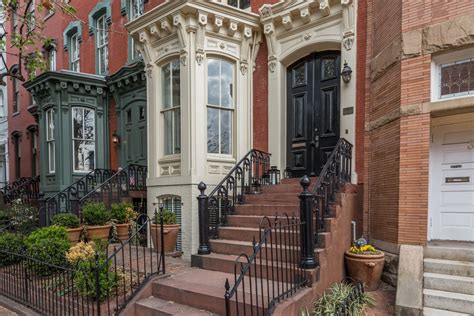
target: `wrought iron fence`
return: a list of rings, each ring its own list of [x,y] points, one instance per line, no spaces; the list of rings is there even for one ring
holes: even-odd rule
[[[0,294],[20,303],[40,313],[47,315],[118,315],[133,297],[153,276],[165,273],[165,259],[163,241],[159,247],[151,248],[151,219],[145,215],[141,215],[145,218],[136,221],[142,223],[127,241],[108,245],[105,250],[96,251],[93,257],[68,266],[59,266],[37,259],[33,255],[25,253],[13,253],[4,249],[0,249],[3,266],[0,266]],[[155,230],[155,240],[163,240],[163,215],[161,210],[159,217],[161,229]]]
[[[3,188],[0,192],[0,198],[2,198],[4,204],[10,204],[16,200],[20,200],[24,204],[36,204],[38,200],[39,196],[39,183],[40,179],[39,175],[34,177],[24,177],[17,179],[13,182]]]
[[[298,217],[285,215],[281,217],[277,217],[273,220],[267,217],[263,218],[260,224],[260,242],[253,241],[253,254],[242,254],[236,259],[234,267],[234,285],[230,288],[230,282],[227,278],[225,285],[225,293],[226,315],[270,315],[279,302],[290,297],[307,284],[307,278],[305,272],[300,266],[301,256],[300,251],[301,237],[300,232],[303,224]]]
[[[85,175],[65,189],[50,197],[46,198],[40,194],[39,204],[40,220],[40,226],[47,226],[51,224],[52,219],[56,214],[63,213],[73,212],[73,202],[83,197],[116,173],[114,170],[97,168]]]
[[[83,205],[90,201],[103,202],[108,209],[114,203],[121,202],[123,198],[129,196],[130,191],[142,191],[146,190],[147,166],[132,164],[117,172],[94,189],[79,199],[73,200],[72,207],[73,213],[78,214],[81,218],[81,210]]]

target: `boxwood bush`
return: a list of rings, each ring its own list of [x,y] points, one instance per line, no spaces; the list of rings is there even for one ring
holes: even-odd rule
[[[23,237],[22,235],[6,232],[0,234],[0,267],[9,265],[20,262],[22,260],[22,256],[18,256],[13,254],[24,254],[25,246]]]
[[[163,224],[166,225],[175,225],[177,222],[176,214],[173,212],[167,209],[164,209],[163,212]],[[152,222],[159,225],[160,223],[160,214],[159,212],[155,214],[155,215]]]
[[[80,227],[80,221],[78,217],[74,214],[70,213],[61,213],[63,214],[58,214],[54,216],[52,221],[53,225],[55,225],[69,229],[77,228]]]
[[[56,269],[50,265],[63,267],[67,265],[66,257],[65,255],[71,245],[65,228],[56,226],[52,226],[43,228],[33,231],[25,240],[25,241],[27,255],[45,263],[32,262],[31,267],[37,274],[44,276],[49,275],[55,271]]]
[[[84,223],[88,225],[95,226],[99,226],[106,225],[109,220],[111,219],[111,215],[109,211],[107,211],[105,204],[102,202],[90,202],[85,204],[82,210],[82,214]]]

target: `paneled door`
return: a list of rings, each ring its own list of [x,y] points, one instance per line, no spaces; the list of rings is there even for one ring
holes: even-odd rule
[[[125,164],[121,163],[123,168],[130,164],[134,164],[147,165],[147,145],[146,114],[146,102],[142,100],[137,100],[124,108],[123,114],[124,128],[124,132],[122,160]]]
[[[287,75],[287,167],[290,171],[292,177],[300,177],[306,174],[313,176],[318,175],[331,152],[334,148],[340,136],[339,128],[340,124],[340,53],[333,51],[315,53],[295,63],[288,68]]]

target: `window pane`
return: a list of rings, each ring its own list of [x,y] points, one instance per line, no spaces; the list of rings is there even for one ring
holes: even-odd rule
[[[181,145],[180,124],[180,109],[176,109],[174,112],[174,154],[179,154],[181,151]]]
[[[207,113],[207,117],[208,121],[207,124],[208,140],[207,145],[208,149],[208,153],[219,153],[219,110],[215,109],[208,108]]]
[[[233,83],[233,65],[225,61],[221,61],[221,76],[220,80],[221,86],[221,106],[228,107],[232,107]]]
[[[74,110],[73,108],[73,138],[78,139],[82,139],[83,137],[83,109],[79,108],[75,108]]]
[[[220,83],[219,69],[220,64],[219,60],[212,59],[208,59],[208,104],[215,105],[220,105],[219,98],[220,100],[220,88],[219,81]]]
[[[85,139],[92,140],[96,139],[95,138],[95,120],[94,111],[85,109],[84,112],[84,122],[85,124],[84,129],[85,135]]]
[[[173,154],[173,128],[172,124],[173,120],[173,113],[172,111],[168,111],[164,113],[164,138],[165,136],[164,143],[164,147],[165,155],[169,155]]]
[[[221,129],[220,133],[221,137],[221,154],[231,154],[232,152],[232,112],[230,111],[222,111],[224,110],[220,111],[221,119]]]
[[[172,63],[172,88],[173,102],[173,106],[180,106],[180,64],[179,60],[177,60]]]
[[[170,69],[170,64],[168,64],[162,68],[162,83],[163,103],[163,108],[166,109],[171,107],[171,91],[170,80],[171,76]]]
[[[74,154],[75,162],[74,169],[80,171],[88,171],[94,169],[95,153],[95,146],[94,142],[85,141],[79,140],[74,140]]]
[[[55,170],[55,143],[53,142],[49,142],[48,144],[48,148],[49,166],[49,172],[54,172]]]

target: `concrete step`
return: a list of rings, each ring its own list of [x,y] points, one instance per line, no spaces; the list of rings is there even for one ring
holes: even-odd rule
[[[423,291],[424,306],[437,309],[444,310],[461,313],[474,314],[474,295],[471,295],[444,291],[425,289]]]
[[[196,309],[203,309],[221,315],[225,315],[225,303],[224,296],[225,290],[224,286],[227,278],[232,288],[234,281],[234,274],[232,274],[195,268],[191,268],[166,278],[160,279],[152,283],[152,295],[163,300],[176,302],[176,303],[190,306]],[[259,279],[256,280],[252,277],[252,289],[250,289],[249,281],[245,283],[245,290],[240,286],[236,294],[240,296],[238,306],[241,315],[245,309],[247,315],[253,314],[257,314],[256,305],[255,293],[258,293],[258,305],[260,309],[268,304],[267,287],[260,288],[256,289],[256,284],[261,284]],[[232,314],[236,314],[237,303],[236,303],[235,296],[231,298],[231,310]],[[253,293],[253,308],[250,304],[250,293]],[[284,288],[284,283],[279,283],[275,285]],[[247,304],[243,304],[243,295]],[[262,314],[262,310],[258,311]]]
[[[146,316],[161,316],[184,315],[207,316],[216,316],[218,315],[207,311],[194,308],[187,305],[178,304],[174,302],[161,299],[152,296],[138,301],[135,305],[135,315]]]
[[[423,315],[426,316],[470,316],[469,314],[454,312],[449,311],[445,310],[437,309],[433,308],[429,308],[425,307],[424,309],[423,307]]]
[[[474,278],[470,277],[443,274],[431,273],[424,273],[424,288],[429,289],[437,290],[474,295]]]
[[[474,262],[456,261],[452,260],[436,259],[428,258],[424,260],[424,272],[452,275],[471,277],[474,277]]]
[[[227,225],[229,226],[248,227],[259,228],[264,216],[260,215],[229,215],[227,218]],[[335,230],[336,219],[331,217],[325,219],[326,227],[326,232],[330,232]],[[272,222],[275,221],[275,216],[267,216]]]
[[[290,193],[298,195],[298,194],[302,192],[303,189],[299,183],[293,183],[289,184],[285,184],[262,186],[262,193]]]
[[[244,202],[245,200],[245,204],[258,204],[262,205],[269,204],[275,204],[290,205],[299,204],[300,200],[299,199],[298,194],[292,193],[263,193],[259,194],[251,194],[245,195]]]
[[[449,260],[461,261],[474,262],[474,244],[462,243],[435,242],[429,245],[424,248],[424,258],[442,259]]]
[[[299,205],[295,203],[285,203],[281,202],[277,203],[267,202],[269,201],[263,201],[262,204],[253,203],[238,205],[235,206],[235,215],[248,215],[269,216],[273,216],[277,215],[282,216],[286,213],[290,216],[299,214]]]

